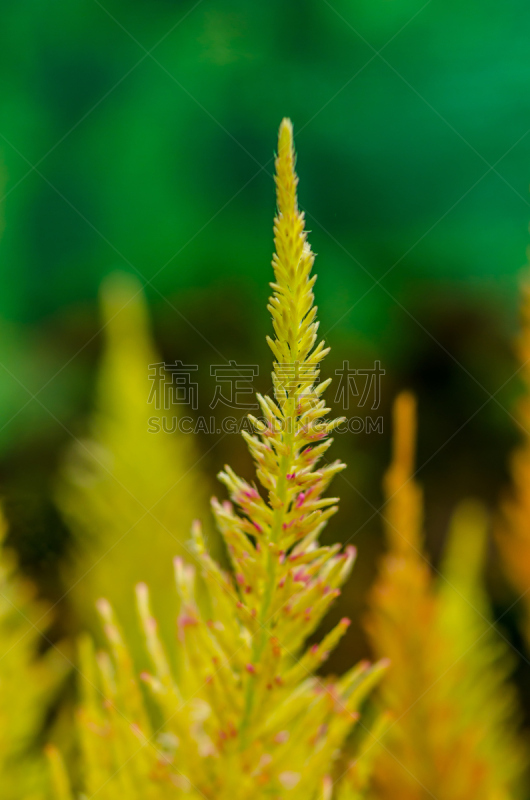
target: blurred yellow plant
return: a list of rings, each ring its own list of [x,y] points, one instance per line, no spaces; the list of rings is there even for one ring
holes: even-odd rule
[[[198,522],[193,528],[193,543],[212,612],[207,616],[197,602],[195,568],[176,558],[175,577],[179,599],[177,675],[170,665],[151,607],[146,583],[137,586],[137,602],[152,669],[141,674],[155,712],[148,715],[126,642],[107,600],[98,602],[111,652],[95,655],[89,640],[83,642],[81,664],[83,700],[78,716],[84,767],[84,792],[101,800],[163,800],[174,798],[229,800],[330,800],[356,800],[366,781],[365,773],[352,763],[341,781],[340,752],[357,720],[362,701],[385,667],[360,663],[339,679],[319,678],[315,673],[349,626],[344,619],[318,644],[305,646],[349,574],[356,553],[319,545],[318,538],[328,518],[337,510],[336,499],[321,496],[343,464],[317,465],[332,441],[327,437],[339,421],[324,421],[327,410],[321,396],[330,381],[318,382],[320,361],[328,351],[317,339],[311,270],[314,258],[306,239],[303,214],[298,210],[291,122],[284,120],[280,127],[276,174],[278,212],[275,222],[274,284],[270,306],[276,338],[268,340],[276,360],[273,373],[274,398],[258,396],[264,419],[251,418],[257,435],[244,434],[263,490],[241,479],[227,466],[220,475],[233,502],[213,500],[214,513],[231,559],[234,577],[223,571],[207,552]],[[54,756],[58,795],[67,798],[62,769]]]
[[[46,796],[47,774],[39,743],[50,699],[64,673],[64,662],[56,651],[39,656],[39,648],[42,644],[41,636],[49,616],[47,608],[35,600],[33,587],[18,575],[14,555],[4,548],[5,522],[0,511],[0,797],[4,800],[41,800]]]
[[[394,457],[385,479],[386,509],[386,532],[389,551],[382,561],[379,577],[371,595],[371,605],[367,626],[375,653],[388,655],[391,665],[381,684],[381,703],[393,715],[380,756],[376,759],[374,796],[380,800],[425,800],[436,796],[437,800],[501,800],[513,798],[526,765],[516,734],[514,721],[515,695],[507,680],[512,667],[507,647],[494,629],[481,579],[487,531],[486,514],[478,504],[470,502],[461,505],[454,516],[441,574],[436,580],[424,556],[421,491],[413,478],[416,416],[414,398],[405,392],[397,398],[394,411]]]
[[[511,467],[513,486],[512,492],[502,503],[502,516],[499,526],[497,539],[504,561],[507,574],[522,600],[524,611],[523,630],[528,648],[530,649],[530,280],[527,279],[522,286],[521,320],[522,324],[517,350],[521,364],[520,373],[524,383],[525,391],[518,408],[519,426],[523,432],[523,441],[512,456]]]
[[[114,274],[102,285],[101,298],[105,348],[100,370],[96,413],[92,422],[90,439],[76,442],[65,463],[57,491],[58,505],[75,535],[73,556],[65,574],[65,583],[82,624],[94,632],[99,630],[94,601],[103,594],[112,602],[129,636],[138,630],[130,598],[134,585],[141,580],[148,581],[152,588],[154,608],[165,632],[170,636],[175,609],[171,602],[172,558],[187,552],[187,538],[191,523],[207,501],[206,484],[197,466],[199,458],[191,435],[148,432],[148,419],[153,413],[168,417],[175,409],[156,410],[149,398],[165,392],[163,368],[151,342],[146,306],[140,284],[127,274]],[[149,366],[158,365],[149,375]]]

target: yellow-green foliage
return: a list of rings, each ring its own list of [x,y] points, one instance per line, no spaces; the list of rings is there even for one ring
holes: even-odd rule
[[[484,512],[474,503],[461,506],[454,518],[442,576],[436,579],[425,559],[421,532],[422,494],[413,479],[415,424],[415,403],[411,396],[405,393],[396,400],[394,460],[386,477],[388,554],[384,558],[372,596],[368,628],[375,653],[388,656],[392,664],[381,684],[381,703],[394,715],[375,769],[376,797],[382,800],[423,800],[432,797],[442,800],[505,800],[513,797],[525,765],[515,734],[513,719],[516,699],[507,681],[511,665],[506,646],[491,626],[489,609],[481,581],[487,526]]]
[[[320,546],[317,539],[328,518],[336,511],[336,499],[321,496],[343,464],[318,465],[331,442],[328,436],[337,423],[324,421],[328,411],[321,396],[329,382],[318,383],[319,363],[327,352],[322,342],[318,344],[311,272],[314,258],[305,237],[303,215],[298,211],[291,123],[282,121],[276,167],[278,214],[276,218],[273,295],[270,304],[276,338],[268,341],[276,358],[273,375],[275,399],[259,396],[264,422],[252,419],[257,435],[244,434],[257,468],[261,490],[237,477],[228,466],[219,476],[229,489],[232,502],[213,501],[214,512],[232,563],[234,577],[223,571],[207,552],[198,523],[193,527],[193,544],[208,596],[208,603],[197,603],[195,569],[180,558],[175,559],[175,580],[179,599],[177,669],[172,670],[150,606],[147,584],[137,586],[137,603],[152,667],[141,676],[155,710],[148,715],[126,642],[107,600],[98,602],[111,652],[95,656],[89,640],[83,643],[80,669],[83,699],[79,713],[85,793],[101,800],[167,800],[171,798],[226,800],[330,800],[357,800],[367,777],[353,762],[344,770],[340,752],[359,715],[359,705],[384,668],[361,663],[339,679],[321,678],[314,674],[349,627],[344,619],[317,645],[305,646],[349,574],[355,551]],[[64,776],[54,763],[59,782]]]
[[[162,625],[169,633],[175,609],[171,604],[172,558],[185,552],[191,523],[204,507],[207,497],[192,436],[148,433],[148,418],[153,415],[174,415],[174,410],[158,410],[149,401],[153,385],[148,366],[161,362],[151,342],[147,312],[140,285],[132,277],[116,274],[104,284],[101,295],[102,313],[106,344],[99,379],[96,413],[92,423],[90,438],[77,443],[65,465],[57,493],[60,508],[76,535],[74,557],[65,576],[65,583],[83,624],[97,630],[95,602],[102,594],[111,600],[129,634],[136,629],[134,611],[129,600],[135,584],[141,580],[149,581],[153,595],[153,604]],[[164,392],[164,378],[155,386],[160,393]]]
[[[513,455],[511,463],[513,491],[503,504],[503,514],[499,530],[498,542],[504,559],[507,574],[520,596],[524,610],[524,624],[523,628],[527,644],[530,649],[530,283],[528,280],[522,287],[522,328],[518,344],[518,353],[521,364],[519,372],[523,380],[525,392],[519,406],[519,425],[523,435],[523,441]]]
[[[40,800],[45,797],[47,773],[38,741],[42,733],[46,709],[64,671],[61,658],[52,653],[42,658],[38,653],[44,622],[48,615],[45,605],[35,602],[33,588],[17,575],[15,560],[12,554],[3,549],[5,530],[4,518],[0,516],[0,797],[4,800]]]

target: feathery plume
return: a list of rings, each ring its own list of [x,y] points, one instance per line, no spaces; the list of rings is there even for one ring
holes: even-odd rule
[[[131,798],[172,798],[231,800],[336,798],[343,787],[336,770],[342,747],[358,719],[361,703],[386,666],[360,663],[338,679],[320,678],[315,673],[348,629],[349,621],[344,619],[318,644],[305,646],[349,574],[355,557],[354,550],[320,546],[317,538],[328,519],[337,510],[336,499],[322,496],[334,475],[344,466],[338,462],[325,466],[318,465],[331,442],[328,437],[338,421],[325,421],[328,410],[321,396],[330,380],[319,382],[319,363],[328,351],[317,338],[311,271],[314,258],[306,239],[303,214],[298,210],[291,122],[284,120],[280,128],[276,173],[278,212],[274,226],[275,242],[273,294],[270,301],[275,337],[268,340],[274,356],[274,398],[258,396],[264,420],[252,419],[256,433],[244,435],[256,465],[260,488],[241,479],[227,466],[220,475],[233,501],[213,501],[214,513],[233,565],[233,577],[220,568],[206,549],[199,523],[193,525],[193,543],[208,596],[204,603],[197,602],[195,568],[176,558],[175,577],[179,599],[177,668],[173,667],[151,608],[147,584],[137,586],[137,603],[152,668],[141,675],[156,710],[148,714],[131,662],[127,643],[108,601],[98,603],[111,653],[95,656],[89,643],[84,645],[81,671],[87,678],[80,716],[86,792],[103,800],[121,796]]]
[[[381,702],[393,717],[375,767],[375,797],[379,800],[423,800],[428,797],[449,800],[507,800],[515,795],[525,764],[514,726],[515,696],[508,682],[512,664],[507,650],[490,621],[490,611],[481,580],[488,521],[480,506],[474,503],[463,504],[455,514],[441,576],[436,580],[424,557],[421,529],[422,502],[420,491],[413,478],[414,461],[415,403],[410,393],[398,396],[394,411],[394,456],[384,484],[387,498],[386,529],[389,551],[382,561],[379,577],[373,590],[367,626],[375,654],[384,653],[392,664],[381,684]]]
[[[44,759],[40,753],[38,739],[42,735],[49,699],[65,674],[64,664],[56,652],[50,652],[43,656],[38,655],[41,636],[49,619],[45,606],[35,600],[33,587],[18,575],[15,557],[3,546],[7,526],[0,510],[0,784],[2,800],[44,800],[47,792],[47,776]]]
[[[105,280],[101,290],[101,304],[105,338],[105,348],[100,369],[96,412],[92,421],[90,438],[76,443],[64,465],[57,489],[57,500],[62,513],[75,535],[72,558],[64,572],[64,581],[80,625],[98,637],[100,624],[94,611],[97,598],[102,594],[112,602],[136,651],[137,625],[135,612],[129,599],[136,583],[145,579],[152,587],[154,608],[165,632],[170,638],[175,607],[168,601],[173,583],[171,564],[173,557],[187,553],[187,532],[207,500],[206,483],[197,466],[198,457],[192,436],[148,432],[148,419],[154,413],[167,418],[175,409],[156,409],[149,397],[159,398],[162,407],[165,388],[163,367],[151,341],[146,305],[140,284],[130,276],[118,273]],[[150,377],[149,365],[157,366]]]

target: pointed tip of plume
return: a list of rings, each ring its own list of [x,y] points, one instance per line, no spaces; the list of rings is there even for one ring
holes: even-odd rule
[[[296,191],[298,181],[295,171],[295,155],[292,123],[290,119],[284,118],[281,123],[279,130],[278,143],[278,153],[275,164],[276,168],[276,175],[275,179],[277,188],[277,199],[278,209],[281,214],[297,213],[298,209]]]
[[[395,401],[393,413],[394,425],[394,460],[400,464],[403,471],[410,475],[412,474],[414,468],[416,439],[416,418],[417,404],[415,396],[410,391],[403,391],[397,397]]]
[[[136,595],[138,600],[142,601],[149,596],[149,589],[146,583],[142,581],[136,584],[135,589]]]
[[[293,143],[293,125],[291,119],[285,116],[280,123],[279,132],[279,151],[282,147],[287,147],[292,149]]]
[[[416,399],[412,393],[404,391],[396,397],[393,408],[393,455],[391,464],[385,475],[384,484],[386,499],[385,515],[387,536],[392,549],[402,554],[417,552],[421,545],[422,501],[421,491],[414,479],[415,467],[416,433],[417,426],[416,417]]]
[[[121,271],[117,271],[108,275],[103,281],[100,288],[100,303],[101,311],[106,327],[111,326],[106,332],[107,337],[115,335],[117,331],[124,332],[134,335],[135,326],[145,331],[147,324],[147,318],[148,314],[142,284],[134,275]]]
[[[110,603],[106,598],[102,597],[96,601],[96,607],[98,611],[102,616],[106,618],[112,613],[112,609]]]

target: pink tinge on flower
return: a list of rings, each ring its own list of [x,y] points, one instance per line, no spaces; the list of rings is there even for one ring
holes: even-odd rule
[[[180,615],[178,620],[180,625],[184,627],[194,626],[198,624],[198,619],[194,616],[185,612],[184,614]]]
[[[311,578],[301,567],[293,575],[293,580],[296,582],[303,583],[306,585],[310,584]]]
[[[301,507],[305,499],[306,495],[304,492],[300,492],[297,498],[295,506],[297,509]]]
[[[294,472],[292,473],[287,474],[286,478],[289,480],[294,480],[296,476],[296,473]]]
[[[318,441],[324,439],[327,435],[325,431],[321,431],[323,432],[310,433],[306,433],[306,438],[312,441]]]
[[[301,774],[289,771],[286,771],[279,774],[279,779],[282,785],[288,790],[294,788],[299,782],[301,778]]]
[[[198,625],[198,619],[191,614],[184,612],[178,617],[177,622],[179,640],[183,641],[185,633],[185,628]]]
[[[254,665],[250,663],[249,663],[245,665],[245,668],[248,673],[252,675],[255,675],[256,673],[256,669]]]
[[[275,743],[282,744],[288,741],[289,737],[289,731],[285,730],[281,731],[275,735],[274,739]]]
[[[105,617],[109,616],[112,612],[112,608],[109,602],[106,598],[99,598],[96,602],[96,607],[101,615]]]
[[[310,648],[310,652],[312,655],[316,655],[318,653],[319,649],[319,645],[317,644],[313,644]]]
[[[243,574],[241,573],[237,573],[235,577],[237,582],[240,586],[244,586],[245,584],[245,578]]]
[[[263,533],[262,527],[257,523],[255,522],[253,522],[254,527],[259,534]]]
[[[323,785],[322,800],[331,800],[333,788],[333,780],[330,775],[326,775],[323,780]]]

